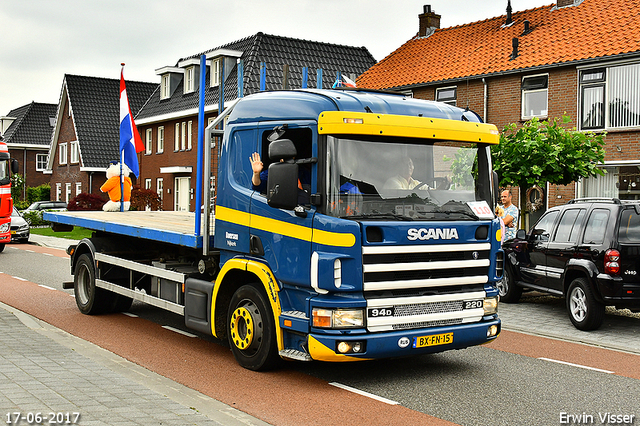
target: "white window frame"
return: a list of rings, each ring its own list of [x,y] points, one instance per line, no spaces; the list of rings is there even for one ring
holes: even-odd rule
[[[180,150],[180,123],[176,123],[175,125],[174,144],[174,152],[176,152]]]
[[[71,198],[71,183],[67,182],[66,184],[65,182],[65,202],[68,204]]]
[[[185,70],[184,77],[184,93],[191,93],[195,91],[195,68],[196,67],[192,66],[191,67],[187,67]]]
[[[48,154],[41,153],[37,153],[36,156],[36,171],[42,171],[46,170],[48,162]]]
[[[75,195],[77,196],[82,193],[82,183],[80,182],[76,182],[76,188]]]
[[[162,202],[163,199],[164,189],[164,185],[163,178],[157,178],[156,186],[156,190],[159,197]]]
[[[159,126],[157,130],[157,153],[160,154],[164,152],[164,126]]]
[[[151,189],[152,183],[152,179],[150,178],[146,178],[145,181],[145,189],[147,190]]]
[[[59,146],[59,164],[61,165],[65,165],[67,164],[68,154],[67,143],[60,143]]]
[[[192,136],[193,122],[191,119],[187,124],[187,150],[192,150]]]
[[[170,98],[170,85],[171,79],[169,74],[166,74],[161,76],[161,95],[160,99],[166,99]]]
[[[62,189],[61,183],[59,182],[57,183],[56,184],[56,201],[61,201]]]
[[[457,105],[457,86],[450,86],[448,87],[436,88],[435,100],[444,103],[455,106]],[[453,91],[452,97],[449,92]]]
[[[535,117],[542,118],[548,118],[549,100],[548,92],[549,86],[549,74],[537,74],[535,75],[522,76],[521,87],[521,118],[524,120],[528,120]],[[541,93],[545,94],[546,109],[541,110],[540,114],[536,114],[532,111],[528,114],[526,110],[527,99],[532,95],[542,94]],[[537,89],[525,89],[525,80],[539,78],[542,77],[546,77],[546,87]]]
[[[600,64],[596,67],[578,67],[578,91],[579,95],[578,104],[579,129],[599,131],[600,130],[635,130],[640,128],[640,118],[633,119],[633,117],[640,117],[640,100],[638,80],[640,79],[640,62],[621,61],[607,64]],[[585,89],[601,90],[601,124],[585,126],[584,110],[585,106]],[[630,112],[626,114],[615,114],[610,103],[612,99],[621,99],[620,94],[627,97],[619,102]],[[623,69],[629,70],[631,74],[622,74]],[[584,79],[585,75],[592,74],[593,78]],[[601,78],[597,75],[600,71],[604,72]],[[611,123],[617,120],[621,123]],[[593,100],[597,96],[591,96]]]
[[[186,122],[182,122],[182,126],[181,129],[182,129],[180,141],[180,151],[185,151],[186,149]]]
[[[145,143],[145,155],[149,155],[152,154],[152,128],[147,128],[145,134],[146,132]]]
[[[220,72],[221,68],[221,64],[222,58],[220,58],[212,60],[210,69],[211,79],[211,87],[216,87],[220,85],[221,79]]]
[[[79,163],[79,146],[78,141],[74,141],[69,143],[70,153],[70,164],[75,164]]]

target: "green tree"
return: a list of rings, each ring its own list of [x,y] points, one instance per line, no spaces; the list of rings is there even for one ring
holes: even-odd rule
[[[492,147],[492,158],[494,169],[498,174],[500,186],[514,186],[520,188],[520,205],[522,210],[526,209],[525,191],[534,186],[544,187],[546,183],[565,185],[583,178],[605,174],[597,165],[604,162],[605,150],[604,133],[580,132],[574,129],[570,130],[562,126],[571,122],[570,117],[563,115],[561,120],[556,118],[551,122],[546,121],[542,122],[535,118],[526,122],[520,129],[514,124],[505,125],[498,145]]]

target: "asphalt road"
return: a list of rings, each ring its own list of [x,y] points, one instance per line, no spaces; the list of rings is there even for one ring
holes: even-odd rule
[[[59,250],[23,245],[7,246],[0,259],[0,300],[16,307],[81,337],[91,341],[161,374],[276,425],[300,424],[300,413],[304,412],[309,416],[304,424],[334,424],[339,421],[357,425],[363,418],[370,424],[427,424],[439,419],[461,425],[538,425],[581,424],[566,416],[589,415],[582,424],[614,424],[599,421],[607,414],[634,416],[634,424],[640,424],[640,356],[591,346],[506,331],[491,345],[419,357],[347,364],[309,363],[286,363],[280,371],[264,374],[249,372],[237,367],[225,343],[207,336],[189,337],[169,331],[161,326],[184,329],[181,317],[136,303],[131,310],[133,317],[120,314],[91,317],[81,315],[74,308],[73,299],[49,289],[61,290],[61,283],[72,279],[69,273],[68,258]],[[370,396],[336,391],[338,387],[367,392]],[[531,309],[530,316],[535,317],[536,303],[520,309]],[[179,347],[179,354],[167,354],[171,347]],[[175,355],[175,363],[184,363],[184,368],[177,368],[170,360]]]

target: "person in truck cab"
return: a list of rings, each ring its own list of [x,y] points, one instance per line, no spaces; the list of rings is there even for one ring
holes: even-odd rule
[[[388,179],[383,186],[384,189],[402,189],[409,190],[421,186],[419,189],[429,189],[428,185],[423,184],[419,181],[415,180],[412,176],[414,169],[414,165],[412,159],[409,157],[405,157],[400,161],[400,166],[398,170],[398,174]]]
[[[264,170],[264,165],[258,152],[254,152],[250,158],[253,173],[252,178],[252,182],[253,190],[260,192],[262,194],[266,194],[267,190],[268,169]],[[311,185],[311,175],[310,171],[307,167],[301,166],[298,170],[298,204],[309,204]]]

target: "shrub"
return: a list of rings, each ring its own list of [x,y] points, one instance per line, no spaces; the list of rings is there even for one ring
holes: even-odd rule
[[[42,219],[42,212],[40,211],[30,211],[23,213],[23,216],[26,221],[32,226],[42,226],[49,225],[50,222],[46,221]]]
[[[85,193],[81,193],[69,201],[67,209],[71,211],[94,211],[101,210],[105,202],[100,195],[94,194]]]
[[[50,196],[51,188],[49,184],[43,184],[36,187],[27,187],[27,202],[32,203],[38,201],[50,201]]]
[[[130,210],[137,210],[139,211],[146,210],[147,206],[151,210],[160,210],[161,206],[161,202],[160,198],[156,192],[152,190],[148,189],[141,189],[139,185],[135,185],[132,189],[131,200],[131,205]]]

